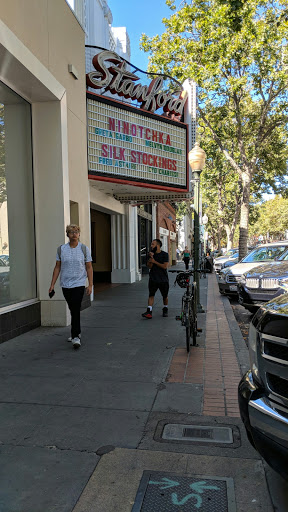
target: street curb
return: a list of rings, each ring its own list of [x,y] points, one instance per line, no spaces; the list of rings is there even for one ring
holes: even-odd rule
[[[249,359],[249,352],[239,326],[237,322],[231,305],[228,297],[222,296],[221,297],[229,326],[231,334],[235,349],[236,356],[237,358],[241,373],[242,376],[248,371],[250,366]]]

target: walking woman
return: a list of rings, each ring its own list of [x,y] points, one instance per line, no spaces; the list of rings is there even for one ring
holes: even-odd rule
[[[185,248],[183,252],[182,251],[183,258],[185,265],[185,269],[187,270],[189,269],[190,253],[188,249],[188,246],[185,246]]]
[[[56,260],[56,264],[54,269],[49,292],[50,297],[54,295],[54,287],[60,272],[60,285],[62,288],[63,294],[70,310],[71,316],[71,336],[67,340],[71,342],[74,349],[78,349],[81,345],[81,336],[80,313],[81,304],[84,293],[87,276],[89,284],[86,290],[87,295],[92,294],[93,280],[93,272],[91,255],[89,249],[79,241],[80,235],[80,227],[75,224],[71,224],[66,227],[66,233],[69,239],[68,243],[60,246],[57,250]]]

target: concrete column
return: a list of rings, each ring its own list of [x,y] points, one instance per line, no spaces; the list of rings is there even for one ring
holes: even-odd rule
[[[152,206],[152,239],[155,239],[157,236],[157,203],[153,203]]]
[[[125,215],[111,215],[112,257],[112,273],[111,277],[112,283],[131,283],[139,280],[137,259],[138,249],[137,220],[137,210],[129,205],[125,205]]]
[[[67,127],[67,114],[66,93],[60,101],[45,102],[32,104],[32,121],[34,148],[34,175],[35,197],[36,241],[37,269],[38,295],[41,301],[41,319],[42,325],[57,325],[62,326],[70,324],[70,316],[59,285],[59,278],[55,288],[56,293],[53,299],[48,299],[48,291],[56,258],[56,250],[58,246],[66,242],[65,226],[70,222],[69,193],[68,158]]]

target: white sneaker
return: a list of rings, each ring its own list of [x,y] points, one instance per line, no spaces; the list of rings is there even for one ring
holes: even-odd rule
[[[81,345],[81,342],[79,337],[74,337],[76,338],[72,339],[72,344],[74,349],[78,349]]]
[[[72,342],[73,338],[71,337],[70,336],[67,340],[67,342]],[[81,332],[78,336],[79,339],[81,339]]]

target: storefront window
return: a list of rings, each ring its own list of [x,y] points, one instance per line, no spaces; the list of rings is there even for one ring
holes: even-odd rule
[[[36,276],[34,220],[33,189],[31,139],[31,109],[28,103],[0,82],[0,308],[36,297]]]

